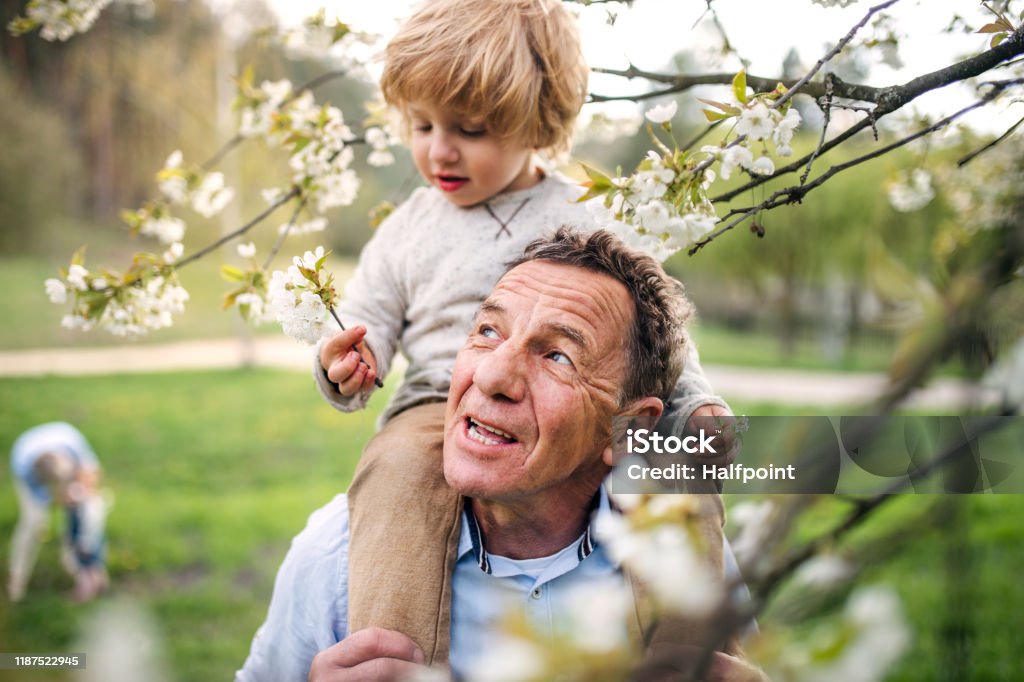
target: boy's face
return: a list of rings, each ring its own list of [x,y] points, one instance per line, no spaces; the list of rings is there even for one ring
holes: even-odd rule
[[[450,202],[461,207],[470,207],[484,202],[501,193],[529,188],[539,181],[538,173],[532,162],[532,150],[512,140],[502,140],[486,128],[485,118],[469,119],[444,109],[425,103],[410,106],[407,113],[411,127],[411,150],[416,167],[428,183],[438,188]]]

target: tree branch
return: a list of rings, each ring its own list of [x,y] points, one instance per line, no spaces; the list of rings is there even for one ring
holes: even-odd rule
[[[932,125],[897,141],[851,160],[831,167],[808,184],[795,185],[777,191],[761,203],[752,207],[733,209],[723,216],[723,220],[733,216],[738,217],[694,244],[688,253],[692,256],[709,243],[756,213],[783,205],[800,202],[806,194],[840,172],[888,153],[915,140],[939,130],[961,116],[988,103],[1000,94],[1005,87],[993,84],[991,90],[980,100],[962,109]]]
[[[960,159],[957,163],[958,167],[962,167],[978,156],[1001,143],[1013,133],[1024,122],[1024,118],[1021,118],[999,137],[973,152]]]
[[[997,47],[948,67],[915,78],[901,85],[880,89],[876,107],[872,111],[874,122],[904,106],[926,92],[974,77],[986,72],[1001,62],[1024,53],[1024,26],[1001,43]],[[741,186],[711,198],[711,202],[728,201],[743,193],[772,179],[801,169],[812,158],[810,154],[777,170],[772,176],[760,176]],[[873,123],[867,117],[831,140],[816,152],[820,155],[837,146]],[[1019,79],[986,83],[1003,89],[1021,83]],[[839,80],[835,79],[837,83],[834,94],[839,95]]]
[[[824,56],[804,76],[776,101],[772,104],[772,108],[779,108],[810,81],[817,72],[828,62],[833,58],[854,38],[856,34],[870,19],[873,15],[895,4],[899,0],[888,0],[869,9],[866,15]]]
[[[217,249],[222,245],[240,236],[271,214],[278,208],[300,194],[298,188],[293,187],[290,191],[281,197],[267,208],[252,219],[237,229],[223,236],[209,245],[175,263],[173,267],[179,269]]]

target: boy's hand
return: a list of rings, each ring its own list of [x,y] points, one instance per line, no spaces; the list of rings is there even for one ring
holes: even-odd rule
[[[711,441],[712,446],[717,454],[703,453],[696,455],[701,464],[711,464],[719,466],[730,466],[735,460],[739,452],[741,441],[736,437],[735,430],[736,419],[728,409],[712,404],[706,404],[699,407],[693,412],[686,425],[686,434],[696,434],[703,429],[706,433],[712,433],[716,434]]]
[[[377,374],[376,360],[364,341],[366,327],[359,325],[338,333],[323,344],[320,353],[320,361],[329,380],[336,384],[341,395],[348,397],[373,387]],[[359,354],[361,354],[364,362],[360,361]],[[358,353],[353,349],[353,345],[358,349]]]

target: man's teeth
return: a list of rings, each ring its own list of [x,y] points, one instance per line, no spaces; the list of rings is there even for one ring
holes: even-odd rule
[[[502,441],[492,438],[485,434],[490,433],[499,436],[509,441],[515,441],[514,437],[499,429],[482,424],[470,419],[468,431],[469,436],[475,440],[484,444],[493,445],[499,445],[504,443]]]

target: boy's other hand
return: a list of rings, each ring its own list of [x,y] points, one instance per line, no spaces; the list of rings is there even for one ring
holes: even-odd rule
[[[364,341],[366,327],[359,325],[338,333],[323,344],[320,353],[320,362],[329,380],[336,384],[341,395],[348,397],[371,389],[377,376],[376,360]],[[361,353],[363,362],[358,357]],[[353,348],[358,348],[358,354]]]

